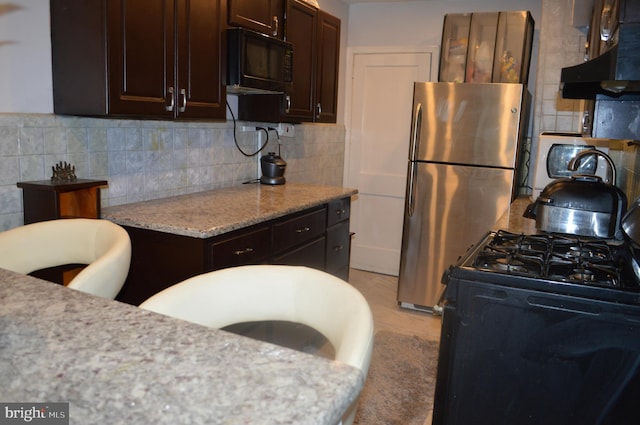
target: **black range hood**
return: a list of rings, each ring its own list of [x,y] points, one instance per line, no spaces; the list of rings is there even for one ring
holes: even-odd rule
[[[625,23],[619,25],[618,43],[600,56],[578,65],[561,69],[561,89],[563,98],[580,99],[596,99],[597,95],[603,95],[613,98],[629,93],[640,94],[640,23]]]

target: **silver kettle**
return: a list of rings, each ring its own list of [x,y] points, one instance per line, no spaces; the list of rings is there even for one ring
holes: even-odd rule
[[[545,232],[563,233],[590,237],[623,239],[621,220],[626,211],[627,205],[626,195],[615,185],[616,174],[613,162],[606,154],[596,150],[586,150],[581,152],[572,159],[568,166],[569,170],[575,171],[581,158],[587,155],[597,155],[603,157],[609,165],[608,182],[604,182],[600,177],[593,175],[573,175],[569,178],[563,178],[555,180],[546,186],[538,198],[530,204],[525,212],[524,217],[536,220],[536,229]]]

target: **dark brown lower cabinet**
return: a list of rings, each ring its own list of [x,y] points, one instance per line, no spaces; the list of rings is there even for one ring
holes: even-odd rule
[[[325,263],[325,238],[323,237],[309,243],[294,249],[279,256],[274,257],[272,264],[278,264],[305,266],[323,270]]]
[[[350,238],[349,231],[349,216],[350,198],[344,198],[265,222],[207,239],[191,237],[125,226],[130,236],[132,244],[132,258],[129,276],[116,300],[138,305],[154,294],[176,283],[198,274],[229,267],[256,264],[277,264],[302,265],[326,271],[343,279],[348,280]]]
[[[349,257],[351,237],[349,230],[349,220],[337,224],[327,229],[326,244],[326,271],[348,281],[349,267]]]

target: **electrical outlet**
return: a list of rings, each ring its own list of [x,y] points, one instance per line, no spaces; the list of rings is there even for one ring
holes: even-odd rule
[[[295,132],[295,128],[293,124],[280,123],[277,128],[278,132],[278,134],[282,137],[294,137]]]

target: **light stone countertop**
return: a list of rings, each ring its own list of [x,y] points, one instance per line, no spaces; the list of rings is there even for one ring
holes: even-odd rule
[[[248,184],[208,191],[104,208],[101,213],[102,217],[118,224],[128,226],[199,238],[207,238],[283,216],[332,201],[355,195],[358,190],[340,187],[288,183],[275,186],[256,184]]]
[[[218,330],[211,329],[139,309],[133,306],[86,294],[28,276],[0,269],[0,402],[69,402],[70,423],[79,425],[104,424],[177,424],[334,425],[362,388],[363,379],[359,370],[348,365]]]
[[[523,214],[526,208],[531,202],[531,198],[528,196],[520,196],[513,201],[507,211],[495,224],[491,230],[506,230],[513,233],[534,234],[538,232],[535,226],[535,220],[523,217]]]

